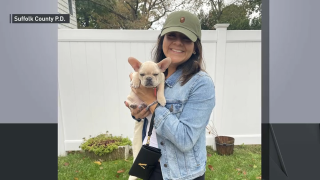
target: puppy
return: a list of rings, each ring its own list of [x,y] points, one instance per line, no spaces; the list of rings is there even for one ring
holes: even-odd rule
[[[128,62],[133,68],[135,72],[133,73],[131,82],[131,86],[135,88],[139,87],[141,85],[150,88],[157,87],[157,100],[163,107],[166,103],[164,95],[164,89],[165,77],[163,73],[169,66],[171,63],[171,59],[167,58],[163,59],[160,63],[156,63],[149,61],[142,63],[133,57],[129,57]],[[142,140],[143,120],[140,122],[136,121],[134,128],[134,133],[132,145],[133,157],[133,163],[142,145]],[[148,106],[138,98],[135,93],[131,91],[131,92],[127,98],[126,102],[129,106],[130,109],[135,109],[138,107],[140,111]],[[137,180],[138,178],[134,176],[129,176],[129,180]]]
[[[162,106],[165,106],[166,102],[164,94],[164,90],[165,76],[163,72],[168,68],[171,63],[171,59],[170,58],[166,58],[161,61],[162,62],[156,63],[151,61],[147,61],[143,63],[140,62],[136,59],[132,57],[129,57],[128,60],[129,63],[135,71],[132,76],[131,87],[137,88],[141,85],[148,88],[157,88],[157,99],[158,103]],[[148,105],[143,102],[136,96],[134,92],[131,91],[128,97],[126,102],[129,104],[129,108],[134,109],[139,108],[140,110],[145,108]]]

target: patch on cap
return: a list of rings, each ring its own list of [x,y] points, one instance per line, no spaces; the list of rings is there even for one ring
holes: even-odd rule
[[[185,21],[185,17],[181,17],[180,20],[181,23],[184,23]]]

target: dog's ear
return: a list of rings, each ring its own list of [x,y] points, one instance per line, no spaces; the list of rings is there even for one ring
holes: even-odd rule
[[[171,59],[172,58],[168,57],[164,59],[158,63],[157,64],[161,71],[163,72],[168,68],[171,63]]]
[[[136,58],[132,57],[129,57],[128,60],[129,64],[133,67],[134,71],[138,72],[139,69],[141,65],[141,61],[140,63]]]

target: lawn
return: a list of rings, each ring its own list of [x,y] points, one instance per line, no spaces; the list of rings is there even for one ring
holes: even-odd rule
[[[206,180],[250,180],[261,179],[261,145],[241,145],[234,147],[234,154],[230,156],[221,156],[219,155],[209,147],[207,147],[208,157],[207,163]],[[58,157],[58,180],[114,180],[119,179],[128,180],[128,172],[132,164],[132,157],[127,160],[120,160],[104,162],[98,159],[94,160],[86,157],[84,153],[78,152],[73,152],[64,157]]]

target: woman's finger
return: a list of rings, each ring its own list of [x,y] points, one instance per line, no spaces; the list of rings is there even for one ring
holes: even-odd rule
[[[148,111],[147,111],[141,116],[146,117],[150,114],[150,113],[149,109]]]
[[[132,114],[136,114],[135,115],[140,117],[140,116],[144,114],[144,112],[141,112],[145,109],[138,107],[140,106],[136,107],[136,108],[132,110]],[[145,108],[145,107],[144,106],[144,108]]]
[[[125,101],[124,102],[125,106],[129,108],[129,104]]]
[[[145,118],[143,117],[144,111],[145,110],[139,110],[139,112],[138,110],[136,115],[140,118]]]
[[[145,109],[144,109],[140,111],[137,115],[140,119],[144,118],[148,115],[146,115],[148,111]]]
[[[140,111],[138,107],[136,107],[136,108],[131,110],[132,115],[135,116],[135,117],[140,115],[140,113],[139,115]]]
[[[146,110],[144,114],[142,115],[145,117],[146,117],[151,114],[150,110]]]

